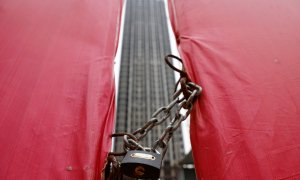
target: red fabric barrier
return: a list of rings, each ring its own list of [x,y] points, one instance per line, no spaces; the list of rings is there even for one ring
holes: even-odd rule
[[[275,0],[271,1],[265,0],[250,0],[246,1],[234,0],[209,1],[203,0],[169,0],[169,8],[173,15],[172,19],[178,42],[178,47],[188,72],[193,80],[204,87],[203,94],[192,114],[191,125],[191,137],[194,157],[198,179],[300,179],[300,63],[300,2],[295,0]]]
[[[111,146],[111,140],[109,136],[112,132],[114,113],[114,92],[113,59],[115,54],[121,7],[121,1],[99,0],[84,1],[80,0],[63,0],[59,1],[47,0],[1,0],[0,5],[0,154],[0,179],[99,179],[101,171],[104,165],[105,158]]]

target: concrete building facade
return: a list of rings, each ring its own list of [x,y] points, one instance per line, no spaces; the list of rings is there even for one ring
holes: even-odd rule
[[[164,62],[164,56],[171,53],[164,0],[127,0],[125,15],[121,61],[117,107],[116,132],[132,132],[141,127],[150,119],[152,114],[158,108],[166,105],[171,101],[171,97],[174,89],[175,82],[174,73]],[[162,179],[169,180],[180,179],[178,173],[180,168],[177,164],[183,158],[184,154],[183,141],[180,127],[174,134],[174,138],[169,141],[169,148],[163,163],[163,169],[161,175]],[[151,147],[168,124],[168,122],[160,126],[153,129],[145,138],[141,143],[144,146]],[[123,143],[122,139],[116,139],[115,144],[115,150],[119,151],[123,149]]]

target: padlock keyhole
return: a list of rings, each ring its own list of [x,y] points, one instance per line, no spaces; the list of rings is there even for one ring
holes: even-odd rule
[[[141,166],[137,166],[134,171],[135,175],[138,176],[143,176],[145,173],[145,168]]]

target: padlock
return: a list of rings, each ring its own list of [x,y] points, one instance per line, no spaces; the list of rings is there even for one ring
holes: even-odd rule
[[[137,150],[131,150],[133,151],[128,151],[123,160],[122,159],[121,167],[123,174],[130,177],[142,179],[155,179],[159,178],[160,174],[160,169],[162,161],[162,157],[160,154],[152,152]]]

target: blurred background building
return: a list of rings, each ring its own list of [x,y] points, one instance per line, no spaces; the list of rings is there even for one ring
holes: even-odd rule
[[[174,90],[175,80],[174,73],[164,62],[164,56],[171,53],[165,6],[164,0],[127,0],[126,3],[121,54],[121,62],[119,76],[117,107],[116,132],[132,132],[141,127],[150,119],[155,110],[168,104],[171,100],[171,96]],[[168,180],[184,180],[187,172],[192,177],[194,175],[184,170],[184,163],[192,161],[191,156],[185,157],[182,133],[180,127],[174,134],[174,138],[169,141],[169,148],[163,162],[163,168],[161,172],[161,179]],[[144,146],[151,147],[163,131],[169,122],[153,129],[144,139],[141,143]],[[123,140],[116,138],[114,149],[119,151],[123,149]]]

